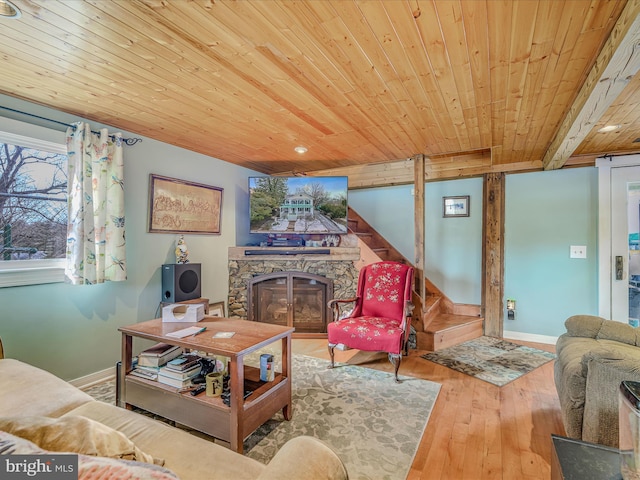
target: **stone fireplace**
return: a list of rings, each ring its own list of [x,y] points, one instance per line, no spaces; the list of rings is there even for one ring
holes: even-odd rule
[[[327,301],[333,298],[349,298],[355,294],[359,272],[354,265],[360,260],[360,249],[356,247],[333,247],[320,250],[329,252],[320,254],[318,249],[299,247],[290,248],[284,247],[253,248],[249,247],[230,247],[229,252],[229,288],[228,305],[229,317],[289,325],[296,328],[295,337],[326,337],[326,325],[331,319],[326,307]]]

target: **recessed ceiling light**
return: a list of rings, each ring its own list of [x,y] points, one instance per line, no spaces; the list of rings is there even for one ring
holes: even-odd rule
[[[21,12],[14,4],[7,0],[0,0],[0,17],[15,19],[20,18]]]
[[[293,149],[299,154],[303,154],[307,152],[308,150],[306,147],[302,146],[298,146]]]
[[[598,130],[599,133],[605,133],[615,131],[621,128],[621,125],[606,125]]]

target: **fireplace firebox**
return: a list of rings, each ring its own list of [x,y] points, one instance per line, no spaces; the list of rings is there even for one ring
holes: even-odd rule
[[[295,328],[294,337],[325,338],[330,315],[326,303],[333,298],[333,281],[325,277],[304,272],[290,271],[259,275],[254,277],[249,281],[247,298],[248,308],[248,320],[289,326]]]

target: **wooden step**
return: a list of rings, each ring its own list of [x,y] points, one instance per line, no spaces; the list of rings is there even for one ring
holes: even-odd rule
[[[379,256],[381,260],[390,260],[389,255],[389,249],[387,248],[372,248],[371,250]]]
[[[426,328],[425,332],[417,332],[418,350],[438,351],[464,342],[479,337],[483,335],[483,318],[451,314],[439,314],[435,318]]]
[[[372,233],[366,232],[353,232],[366,243],[368,240],[372,239],[373,235]]]
[[[424,313],[425,317],[425,324],[428,325],[436,316],[440,314],[441,309],[440,304],[442,300],[442,295],[435,295],[427,293],[425,300],[425,309]]]

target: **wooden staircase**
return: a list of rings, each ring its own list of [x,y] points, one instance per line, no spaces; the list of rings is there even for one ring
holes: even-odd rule
[[[425,278],[426,297],[423,302],[415,291],[413,301],[415,307],[412,323],[417,333],[417,346],[419,350],[437,351],[482,336],[483,332],[483,319],[480,313],[480,306],[474,305],[455,304],[442,293],[435,285]],[[360,246],[363,265],[383,260],[395,261],[407,264],[411,263],[350,207],[348,217],[348,226],[350,231],[358,237]]]

